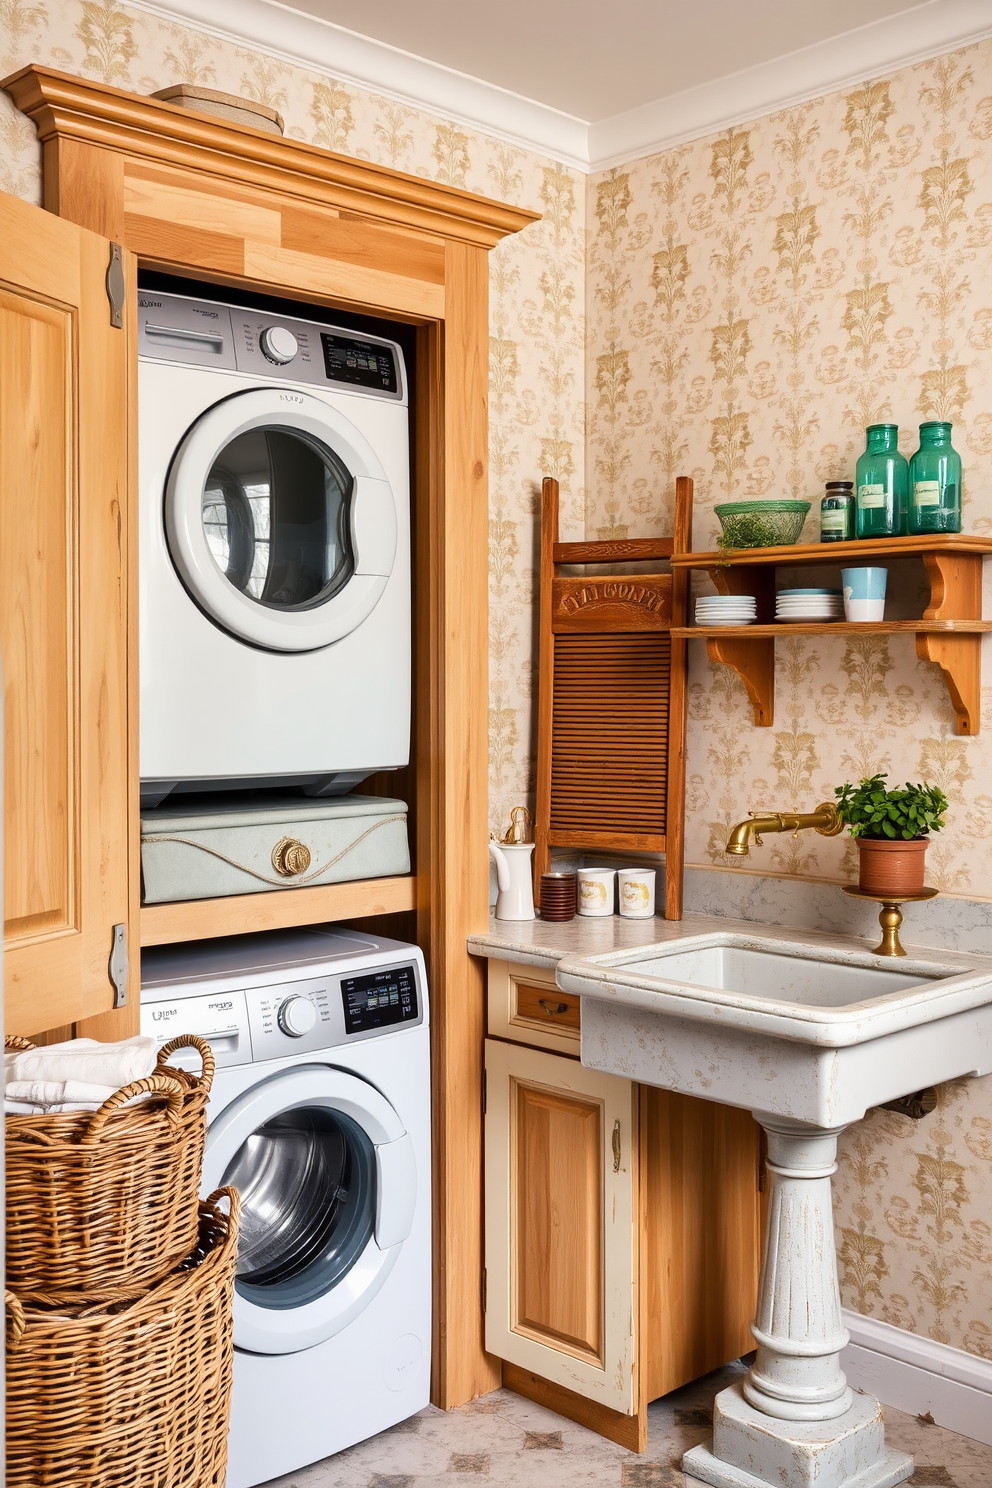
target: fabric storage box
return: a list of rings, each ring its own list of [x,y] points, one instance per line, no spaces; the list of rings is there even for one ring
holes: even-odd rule
[[[259,798],[232,795],[230,799],[212,797],[172,802],[141,812],[143,902],[154,903],[209,898],[404,874],[410,871],[406,802],[394,799],[354,795],[320,800],[280,795],[260,803]]]

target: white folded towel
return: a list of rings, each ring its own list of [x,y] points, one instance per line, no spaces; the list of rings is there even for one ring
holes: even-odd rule
[[[58,1103],[50,1105],[41,1105],[4,1098],[4,1114],[40,1114],[49,1115],[80,1111],[95,1111],[99,1109],[99,1104],[89,1102],[78,1102]]]
[[[48,1107],[70,1103],[80,1103],[100,1105],[116,1092],[118,1087],[98,1085],[76,1080],[38,1080],[34,1081],[7,1081],[4,1094],[7,1100],[22,1102],[41,1107]]]
[[[157,1046],[155,1038],[138,1036],[116,1043],[101,1043],[93,1039],[81,1038],[28,1050],[7,1051],[4,1058],[4,1086],[14,1082],[80,1082],[93,1086],[110,1087],[113,1091],[151,1074],[155,1066]]]

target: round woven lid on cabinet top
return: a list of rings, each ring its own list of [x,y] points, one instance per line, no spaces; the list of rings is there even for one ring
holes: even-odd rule
[[[203,113],[280,135],[284,134],[284,120],[277,111],[256,101],[216,90],[185,84],[180,84],[153,92],[150,97],[192,111]]]

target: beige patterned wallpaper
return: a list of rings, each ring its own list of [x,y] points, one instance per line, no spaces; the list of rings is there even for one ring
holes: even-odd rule
[[[987,43],[592,178],[589,184],[587,447],[590,536],[668,533],[674,475],[692,474],[696,492],[695,546],[711,547],[720,528],[711,508],[720,500],[777,494],[819,501],[824,479],[851,477],[867,422],[896,421],[908,455],[922,418],[950,418],[964,463],[965,525],[992,534],[992,44]],[[959,739],[939,671],[916,658],[911,637],[780,640],[774,727],[756,730],[741,684],[730,670],[707,663],[702,645],[691,646],[687,858],[690,863],[735,872],[721,854],[727,827],[750,808],[808,806],[830,797],[833,784],[877,770],[940,783],[953,802],[948,828],[928,851],[930,880],[947,892],[992,899],[992,686],[985,688],[982,734]],[[992,1358],[992,1083],[991,1079],[942,1089],[940,1114],[916,1125],[902,1116],[876,1112],[843,1142],[837,1212],[845,1304],[894,1324]],[[767,839],[748,864],[754,871],[847,881],[856,875],[850,842],[807,836]],[[985,641],[985,676],[992,683],[992,648]]]
[[[538,210],[543,220],[500,245],[491,256],[491,478],[490,655],[491,819],[507,826],[510,808],[525,798],[532,785],[534,743],[531,702],[535,657],[532,610],[539,489],[542,474],[555,474],[563,484],[566,529],[582,536],[584,459],[584,334],[585,176],[548,160],[392,101],[108,0],[0,0],[0,77],[29,62],[39,62],[143,94],[181,82],[225,90],[266,103],[282,113],[289,136]],[[39,154],[33,126],[0,93],[0,188],[34,201],[40,196]]]

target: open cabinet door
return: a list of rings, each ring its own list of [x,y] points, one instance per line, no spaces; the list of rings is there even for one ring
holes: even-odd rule
[[[6,1031],[27,1036],[111,1011],[116,1001],[110,965],[119,973],[134,914],[129,902],[128,719],[128,596],[131,577],[128,462],[130,311],[113,317],[108,285],[111,245],[106,239],[7,195],[0,195],[0,638],[4,667],[5,794],[4,813]],[[124,252],[121,264],[133,292],[134,266]]]

